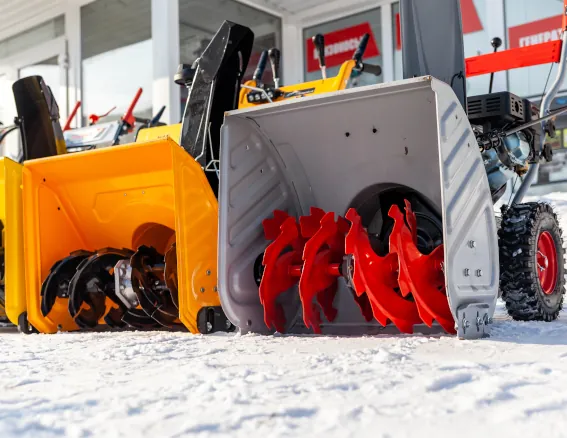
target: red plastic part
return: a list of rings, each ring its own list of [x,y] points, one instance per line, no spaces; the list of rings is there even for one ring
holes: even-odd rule
[[[544,231],[539,235],[538,242],[537,265],[540,284],[544,293],[548,296],[554,292],[557,282],[558,267],[556,246],[553,237],[548,231]]]
[[[407,225],[411,232],[413,241],[417,246],[417,220],[416,216],[411,207],[411,204],[406,200],[405,199],[406,221]]]
[[[466,76],[471,77],[519,68],[559,62],[562,45],[562,41],[558,40],[529,46],[511,49],[499,52],[486,54],[465,59],[466,69]]]
[[[397,205],[390,207],[389,215],[394,221],[394,226],[389,239],[390,253],[398,255],[399,268],[398,281],[401,293],[405,297],[412,295],[415,301],[420,318],[430,328],[435,320],[449,333],[455,334],[454,320],[449,307],[445,289],[444,275],[442,269],[444,257],[443,245],[438,246],[430,255],[423,255],[418,249],[413,239],[412,232],[405,223],[403,214]],[[406,201],[406,209],[411,211],[408,200]]]
[[[346,238],[346,253],[352,256],[354,263],[354,270],[352,274],[352,281],[355,292],[358,296],[367,295],[370,303],[373,315],[382,326],[386,326],[390,320],[402,333],[413,333],[413,325],[422,323],[415,303],[401,296],[397,290],[398,286],[397,278],[398,262],[397,255],[391,253],[384,257],[378,256],[372,249],[368,235],[361,223],[361,219],[354,209],[350,209],[345,217],[353,224]]]
[[[312,301],[315,297],[324,314],[328,321],[333,321],[337,315],[337,310],[332,306],[337,290],[337,278],[341,276],[340,267],[344,254],[344,240],[350,224],[340,217],[335,221],[333,212],[325,213],[319,209],[312,208],[310,216],[300,218],[301,229],[303,237],[309,237],[305,245],[303,253],[303,268],[299,284],[299,292],[302,303],[304,323],[307,327],[311,327],[316,334],[321,333],[320,325],[322,321],[317,305]],[[314,222],[312,218],[319,218],[322,212],[323,216],[319,221],[318,229],[314,229]]]
[[[140,87],[137,91],[135,96],[127,110],[122,118],[122,120],[128,124],[131,128],[134,127],[135,123],[135,118],[133,113],[136,106],[140,98],[143,91],[144,90]]]
[[[277,301],[278,296],[285,292],[297,283],[301,272],[300,267],[303,248],[305,241],[301,238],[298,224],[294,218],[281,211],[274,211],[274,219],[268,219],[263,221],[264,230],[266,238],[274,241],[266,248],[263,259],[264,270],[259,288],[259,296],[264,309],[264,321],[268,328],[273,328],[282,334],[285,330],[286,320],[283,308]],[[288,252],[283,252],[290,249]]]
[[[67,131],[71,129],[71,124],[77,113],[81,105],[81,101],[77,101],[64,126],[63,131]]]
[[[104,114],[100,115],[93,114],[89,115],[89,125],[93,125],[97,123],[102,118],[107,117],[110,113],[116,109],[116,106],[114,106],[108,111]]]

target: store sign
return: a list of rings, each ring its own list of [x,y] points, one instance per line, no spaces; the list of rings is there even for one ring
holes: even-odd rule
[[[476,7],[473,0],[461,0],[461,10],[463,33],[464,35],[484,30]],[[402,47],[401,36],[401,30],[400,15],[396,14],[395,20],[396,26],[396,49],[400,51]]]
[[[344,62],[351,59],[365,33],[369,33],[370,37],[366,50],[364,54],[364,58],[372,58],[380,55],[380,53],[369,23],[368,22],[325,34],[325,59],[327,67],[333,67],[341,65]],[[308,72],[314,72],[319,70],[318,53],[311,39],[306,39],[307,69]]]
[[[475,32],[482,31],[483,27],[476,7],[474,4],[473,0],[461,0],[461,10],[463,33],[464,35]]]
[[[524,47],[555,40],[559,40],[561,36],[562,24],[562,15],[552,17],[516,26],[510,27],[508,31],[509,35],[510,48]]]

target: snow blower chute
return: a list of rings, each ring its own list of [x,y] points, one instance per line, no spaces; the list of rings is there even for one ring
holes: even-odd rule
[[[24,259],[22,199],[22,163],[26,161],[66,154],[79,150],[86,150],[102,146],[100,136],[90,135],[82,128],[74,129],[70,127],[80,105],[78,101],[69,117],[62,131],[59,121],[59,108],[51,90],[41,76],[31,76],[17,80],[12,86],[18,115],[13,128],[8,128],[0,137],[16,130],[20,131],[21,147],[18,153],[17,162],[5,157],[1,159],[0,222],[2,229],[2,250],[0,269],[0,318],[3,318],[3,308],[9,321],[18,326],[19,330],[28,333],[31,329],[27,320],[27,313]],[[93,130],[97,134],[110,132],[116,142],[134,128],[134,121],[147,127],[159,124],[160,111],[150,122],[133,116],[135,105],[142,91],[140,88],[129,108],[123,117],[115,123],[86,128]],[[81,138],[78,145],[76,137]],[[109,131],[108,126],[114,127]]]
[[[221,309],[217,289],[217,209],[219,134],[225,111],[236,108],[242,73],[246,68],[253,42],[253,34],[248,28],[225,21],[198,61],[178,143],[171,139],[172,131],[166,128],[152,128],[160,132],[156,136],[149,130],[140,131],[140,136],[151,141],[26,162],[23,173],[23,192],[28,320],[39,332],[52,333],[61,330],[92,329],[102,324],[112,327],[187,329],[194,333],[234,330]]]
[[[564,291],[564,251],[556,217],[546,204],[520,204],[530,181],[527,177],[511,205],[504,206],[499,234],[492,204],[502,197],[508,181],[517,176],[537,172],[538,162],[552,159],[541,129],[549,130],[549,120],[566,109],[549,112],[549,105],[558,87],[551,87],[540,112],[527,100],[506,92],[466,98],[466,76],[549,62],[562,62],[557,82],[562,82],[565,65],[565,32],[561,59],[555,43],[464,60],[459,0],[401,0],[404,80],[229,112],[222,127],[219,248],[219,279],[222,305],[227,317],[243,332],[339,333],[378,332],[389,323],[405,334],[437,325],[466,339],[488,335],[500,286],[510,314],[517,319],[555,320],[562,304]]]

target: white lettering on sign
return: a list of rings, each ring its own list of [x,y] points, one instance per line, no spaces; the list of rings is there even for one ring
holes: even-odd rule
[[[325,46],[325,56],[328,57],[339,54],[352,51],[357,49],[360,42],[363,37],[362,35],[358,38],[350,38],[350,39],[331,44]],[[313,59],[318,59],[318,52],[316,48],[313,51]]]
[[[562,31],[561,27],[557,29],[554,29],[550,31],[543,32],[519,38],[519,47],[525,47],[533,45],[547,42],[555,40],[559,40]]]

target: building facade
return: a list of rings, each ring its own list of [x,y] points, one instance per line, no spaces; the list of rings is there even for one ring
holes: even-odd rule
[[[41,74],[51,87],[58,101],[62,118],[66,118],[77,100],[83,102],[75,123],[83,124],[89,114],[103,114],[113,107],[116,118],[122,113],[140,86],[144,90],[136,111],[141,116],[148,116],[165,104],[166,108],[163,121],[178,122],[187,93],[172,81],[178,63],[193,63],[225,18],[249,26],[256,36],[249,74],[253,70],[262,50],[276,46],[282,50],[283,83],[292,83],[321,77],[310,38],[319,32],[326,35],[328,72],[332,76],[343,61],[351,57],[358,40],[366,31],[372,35],[365,60],[382,66],[382,76],[361,76],[355,85],[364,85],[402,78],[401,38],[398,1],[392,0],[28,0],[0,0],[0,94],[0,121],[7,125],[16,114],[11,95],[11,85],[17,78],[33,74]],[[505,42],[502,49],[525,46],[560,38],[562,4],[556,0],[461,0],[465,53],[466,57],[492,52],[491,39],[498,36]],[[495,74],[494,91],[507,90],[539,102],[546,84],[553,80],[556,67],[547,65]],[[489,77],[478,77],[467,80],[468,96],[488,92]],[[567,123],[558,119],[558,135],[554,140],[555,147],[561,151],[567,144]],[[566,105],[567,97],[558,97],[556,106]],[[552,178],[567,179],[567,173]]]

